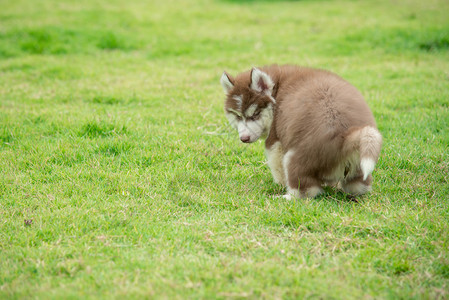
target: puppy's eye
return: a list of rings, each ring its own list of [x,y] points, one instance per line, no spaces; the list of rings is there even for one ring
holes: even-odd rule
[[[235,113],[234,112],[234,116],[235,116],[237,120],[242,120],[242,116]]]
[[[256,112],[253,114],[254,115],[249,118],[250,120],[254,120],[258,119],[258,118],[260,115],[260,111],[258,112]]]

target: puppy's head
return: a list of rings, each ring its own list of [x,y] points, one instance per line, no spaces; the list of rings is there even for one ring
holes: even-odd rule
[[[272,95],[274,84],[269,75],[254,67],[252,70],[239,74],[235,79],[225,72],[223,74],[221,78],[221,84],[227,96],[225,104],[225,109],[226,115],[231,125],[238,130],[240,140],[245,143],[251,143],[256,141],[262,136],[267,134],[271,126],[273,118],[273,108],[275,101]]]

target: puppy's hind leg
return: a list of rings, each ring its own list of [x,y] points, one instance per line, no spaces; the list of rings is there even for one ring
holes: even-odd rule
[[[294,158],[295,151],[289,150],[285,155],[283,159],[283,165],[285,173],[285,177],[287,185],[287,193],[283,198],[290,200],[293,198],[313,198],[317,196],[323,192],[323,189],[321,187],[320,181],[312,177],[303,175],[300,172],[300,165]]]
[[[300,183],[300,187],[299,189],[301,198],[312,198],[316,197],[324,192],[323,188],[321,186],[320,181],[314,178],[310,177],[301,176],[299,177]]]
[[[343,181],[341,184],[343,191],[348,194],[355,196],[364,194],[370,191],[371,191],[372,177],[372,175],[368,175],[366,179],[364,180],[364,176],[361,172],[359,175],[351,179]]]

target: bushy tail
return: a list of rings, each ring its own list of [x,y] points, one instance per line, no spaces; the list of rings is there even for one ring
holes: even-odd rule
[[[363,174],[363,180],[366,180],[368,176],[372,173],[377,162],[380,152],[382,144],[382,136],[376,128],[370,126],[366,126],[358,129],[352,132],[346,137],[344,145],[344,151],[349,155],[355,151],[359,151],[360,163],[360,168]]]

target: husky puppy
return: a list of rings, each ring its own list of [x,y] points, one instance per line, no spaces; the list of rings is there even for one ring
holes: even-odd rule
[[[220,80],[226,94],[225,109],[226,115],[231,125],[238,130],[240,140],[245,143],[253,143],[261,137],[265,138],[266,156],[275,182],[287,186],[287,193],[284,197],[288,199],[297,198],[315,197],[323,192],[322,186],[327,185],[340,186],[347,194],[360,195],[370,191],[373,171],[381,149],[382,137],[377,128],[373,115],[360,92],[353,86],[335,74],[327,71],[288,65],[282,66],[272,65],[259,68],[254,68],[238,75],[234,78],[224,71]]]

